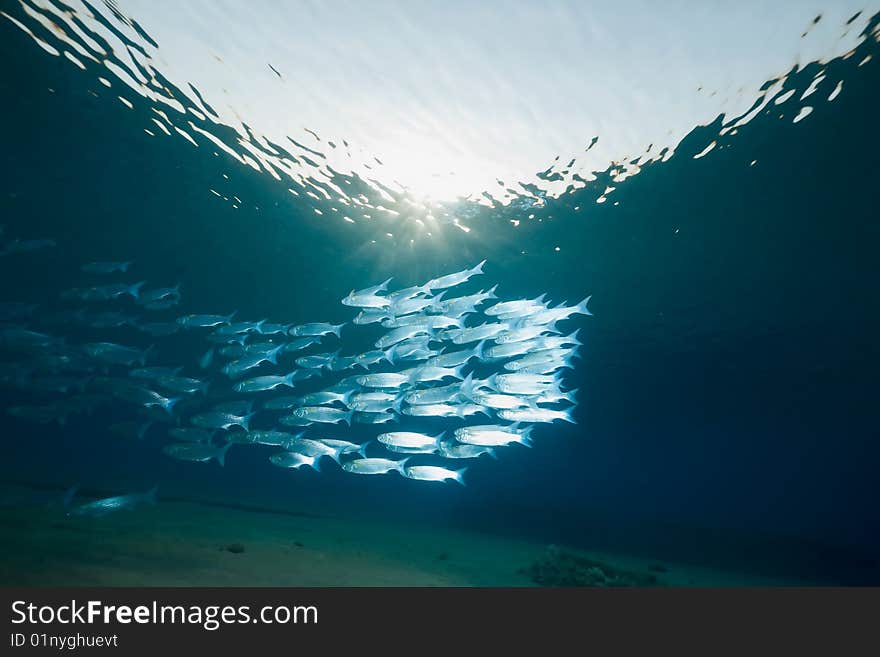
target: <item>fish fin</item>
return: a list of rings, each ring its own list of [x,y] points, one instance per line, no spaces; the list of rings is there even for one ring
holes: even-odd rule
[[[71,505],[80,486],[78,483],[68,488],[63,495],[62,500],[63,507],[67,508]]]
[[[273,364],[277,364],[277,358],[278,354],[282,349],[286,345],[282,344],[274,349],[268,352],[267,357],[269,361]]]
[[[589,316],[593,316],[592,312],[588,308],[588,304],[591,299],[592,295],[589,295],[579,303],[576,307],[579,313]]]
[[[217,450],[215,454],[215,459],[221,467],[225,467],[225,459],[226,455],[233,443],[229,441],[227,444]]]
[[[151,420],[140,425],[139,429],[137,433],[138,440],[143,440],[149,428],[154,424]]]
[[[145,366],[147,361],[150,357],[152,353],[156,350],[156,344],[151,344],[147,349],[142,352],[140,360],[141,365]]]
[[[473,349],[473,356],[477,357],[477,360],[484,361],[485,357],[485,352],[487,340],[481,340]]]
[[[144,494],[144,498],[147,503],[152,504],[157,504],[158,482],[149,490]]]
[[[173,415],[173,409],[176,404],[181,401],[182,397],[174,397],[167,399],[161,403],[162,408],[170,415]]]
[[[132,296],[133,298],[137,299],[139,298],[140,290],[147,281],[141,281],[131,285],[127,288],[126,292]]]

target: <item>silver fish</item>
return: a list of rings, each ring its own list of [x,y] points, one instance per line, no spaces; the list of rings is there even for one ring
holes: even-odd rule
[[[186,328],[209,328],[227,324],[231,322],[236,313],[234,312],[228,315],[202,315],[194,314],[183,316],[176,319],[177,323]]]
[[[410,382],[409,376],[397,373],[376,373],[357,376],[355,379],[358,384],[364,387],[375,388],[396,389],[408,385]]]
[[[464,459],[477,458],[485,454],[487,454],[497,459],[494,448],[477,445],[472,445],[450,441],[444,441],[439,444],[438,454],[443,457],[449,459]]]
[[[464,485],[463,475],[468,468],[463,468],[457,471],[438,466],[423,465],[405,467],[402,473],[407,478],[426,481],[436,481],[440,482],[450,480],[460,484]]]
[[[372,475],[379,475],[391,472],[398,472],[402,473],[405,464],[408,459],[399,460],[395,460],[380,458],[361,458],[343,462],[341,466],[344,471],[355,474]]]
[[[253,414],[236,415],[232,413],[217,411],[208,411],[194,416],[189,420],[193,425],[208,429],[228,429],[234,426],[238,426],[246,430],[249,430],[249,422]]]
[[[291,416],[312,422],[331,423],[345,422],[350,425],[352,420],[352,411],[344,411],[335,408],[319,406],[307,406],[294,409],[291,412]]]
[[[218,447],[208,444],[190,442],[167,444],[162,449],[164,454],[176,459],[197,462],[207,462],[215,459],[220,466],[224,466],[226,454],[233,443],[228,443],[222,447]]]
[[[545,308],[544,299],[546,295],[542,295],[539,297],[531,300],[527,299],[499,302],[488,308],[484,311],[487,316],[494,316],[523,313],[525,311],[537,309],[541,310]]]
[[[139,506],[156,504],[158,487],[155,486],[145,493],[136,493],[105,498],[82,504],[72,508],[68,511],[67,515],[72,516],[100,517],[119,510],[129,510]],[[68,496],[73,498],[72,493]]]
[[[304,466],[313,468],[314,470],[319,471],[317,462],[319,457],[315,456],[309,456],[295,452],[283,452],[274,454],[269,457],[271,463],[279,467],[297,469]]]
[[[432,290],[444,289],[453,287],[466,282],[472,277],[484,273],[482,268],[486,261],[484,260],[473,268],[442,276],[431,280],[423,285]]]
[[[431,335],[432,331],[428,328],[420,326],[404,326],[392,330],[377,340],[374,346],[380,349],[385,349],[400,342],[419,336]]]
[[[530,437],[531,427],[520,431],[516,425],[503,426],[499,425],[473,425],[456,429],[454,433],[455,439],[462,443],[487,447],[503,446],[513,443],[519,443],[530,446]]]
[[[107,363],[130,366],[136,363],[144,365],[154,349],[151,347],[145,350],[141,350],[125,346],[107,342],[91,343],[83,345],[83,351],[90,356]]]
[[[271,390],[281,386],[293,387],[297,373],[295,371],[286,375],[265,375],[243,380],[235,384],[233,388],[236,392],[245,393],[259,392]]]
[[[562,420],[571,423],[576,423],[572,416],[572,409],[557,410],[542,408],[519,408],[515,409],[500,410],[497,415],[503,419],[515,422],[552,422],[555,420]]]
[[[294,326],[289,329],[289,335],[300,337],[309,336],[321,336],[331,334],[335,334],[338,338],[341,334],[341,331],[345,324],[334,325],[327,323],[308,323],[301,325]]]
[[[413,449],[431,447],[432,449],[436,448],[443,435],[442,433],[436,436],[432,436],[425,434],[414,432],[397,431],[379,434],[376,440],[385,445]]]
[[[456,344],[466,344],[472,342],[477,342],[495,337],[507,329],[507,324],[499,323],[485,323],[478,326],[461,329],[454,331],[451,337],[452,342]]]

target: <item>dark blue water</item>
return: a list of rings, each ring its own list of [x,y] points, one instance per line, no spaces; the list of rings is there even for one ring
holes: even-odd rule
[[[1,299],[57,306],[58,290],[84,283],[78,266],[92,260],[133,259],[140,279],[184,289],[183,303],[171,313],[218,312],[289,322],[350,320],[351,313],[338,302],[351,289],[392,277],[402,286],[488,260],[486,274],[512,297],[541,295],[574,302],[592,293],[592,317],[571,320],[583,339],[582,358],[566,382],[579,389],[576,424],[538,427],[534,449],[510,447],[500,463],[484,459],[470,465],[467,487],[423,485],[397,477],[353,477],[333,468],[292,473],[268,466],[264,451],[234,450],[225,468],[174,461],[161,454],[161,430],[139,443],[108,434],[106,426],[129,417],[126,408],[112,406],[58,428],[3,415],[2,479],[64,485],[76,482],[98,490],[142,491],[158,481],[164,494],[304,510],[333,508],[361,515],[431,518],[436,523],[577,543],[615,540],[689,551],[661,527],[708,528],[801,539],[870,551],[880,546],[877,419],[880,313],[878,305],[877,104],[880,99],[876,42],[869,38],[852,57],[827,64],[828,78],[845,80],[845,91],[832,103],[818,102],[807,121],[791,123],[796,108],[785,105],[762,112],[706,158],[693,159],[717,133],[720,122],[692,131],[669,161],[652,163],[613,192],[616,203],[594,204],[607,183],[603,178],[532,210],[542,219],[509,231],[510,209],[473,209],[470,222],[495,238],[486,242],[452,229],[441,243],[408,244],[401,239],[370,247],[376,228],[359,224],[340,231],[288,193],[285,184],[179,139],[155,139],[142,131],[152,113],[145,103],[127,111],[84,72],[39,50],[27,36],[6,21],[0,24],[0,88],[4,133],[0,162],[0,211],[5,237],[53,238],[58,247],[0,259]],[[180,362],[192,372],[205,344],[185,336],[162,348],[162,363]],[[807,89],[816,72],[816,64],[790,75],[785,88]],[[112,329],[101,336],[145,347],[157,340]],[[204,191],[223,184],[245,202],[237,209]],[[94,332],[62,325],[55,331],[72,341],[96,339]],[[1,391],[4,407],[35,399],[8,386]],[[353,428],[355,439],[374,429]],[[573,208],[591,206],[588,216]]]

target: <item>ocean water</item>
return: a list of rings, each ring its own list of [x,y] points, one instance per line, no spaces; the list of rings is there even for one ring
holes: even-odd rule
[[[876,419],[878,355],[877,76],[878,7],[811,9],[692,16],[709,36],[726,22],[743,30],[708,52],[704,36],[675,48],[648,37],[644,20],[559,4],[536,24],[529,3],[510,11],[378,5],[372,17],[346,4],[328,23],[327,8],[309,5],[242,17],[236,3],[196,5],[158,16],[142,3],[46,2],[6,3],[0,16],[3,141],[0,192],[0,300],[37,306],[2,326],[46,332],[74,346],[103,340],[152,351],[150,364],[173,366],[210,383],[209,400],[193,395],[139,438],[120,436],[108,427],[146,417],[144,408],[95,390],[95,378],[127,375],[127,368],[101,366],[75,376],[83,392],[35,391],[33,381],[55,373],[32,367],[44,350],[2,346],[4,583],[456,584],[597,583],[559,579],[573,559],[583,571],[595,563],[636,583],[876,583],[880,581]],[[237,395],[216,363],[201,369],[208,328],[155,337],[133,327],[91,327],[97,312],[118,312],[139,322],[170,322],[189,313],[213,313],[282,323],[349,322],[325,348],[351,355],[368,350],[377,330],[350,324],[357,310],[339,303],[348,293],[392,278],[391,291],[485,262],[484,272],[446,297],[498,286],[499,300],[539,297],[573,304],[589,296],[592,316],[576,315],[559,324],[583,343],[563,388],[577,390],[572,422],[536,423],[531,447],[514,445],[466,464],[465,485],[346,473],[326,459],[320,472],[270,465],[270,447],[232,445],[224,466],[169,458],[167,429],[216,402],[273,395]],[[150,312],[127,298],[98,303],[65,299],[62,291],[121,281],[180,287],[179,305]],[[68,518],[60,500],[77,483],[79,501],[159,487],[158,504],[97,518]],[[85,394],[103,395],[92,412],[71,414],[63,423],[28,421],[11,408],[56,405]],[[308,434],[366,443],[387,425],[309,425]],[[478,420],[404,419],[400,426],[436,433]],[[127,273],[88,275],[81,266],[92,261],[132,261]],[[498,49],[532,31],[537,44],[526,54]],[[295,576],[266,570],[266,561],[284,558],[299,563]],[[594,51],[622,53],[598,63],[581,56],[581,40]],[[51,239],[54,244],[18,252],[14,240]],[[256,374],[288,372],[293,356],[263,367]],[[664,19],[674,35],[687,12],[679,7]],[[261,412],[253,420],[260,429],[275,427],[277,414]],[[473,26],[496,17],[496,35]],[[538,54],[558,42],[549,66]],[[427,43],[446,39],[441,59]]]

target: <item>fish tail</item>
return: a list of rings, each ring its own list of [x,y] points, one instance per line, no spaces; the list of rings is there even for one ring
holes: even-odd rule
[[[273,364],[277,364],[277,358],[278,354],[282,349],[286,345],[282,344],[277,347],[269,352],[268,351],[267,357],[269,361]]]
[[[321,472],[320,463],[320,456],[314,456],[309,466],[317,472]],[[334,458],[336,461],[335,455],[330,458]]]
[[[141,424],[138,430],[137,434],[138,440],[143,440],[147,432],[153,424],[152,420]]]
[[[147,361],[151,355],[156,349],[156,345],[152,343],[149,347],[142,352],[140,360],[141,366],[145,366]]]
[[[483,272],[483,266],[485,265],[486,261],[485,259],[482,261],[472,269],[470,271],[471,275],[475,275],[484,273]]]
[[[486,346],[488,341],[486,340],[481,340],[473,350],[473,355],[476,356],[479,361],[485,362],[487,358]]]
[[[564,421],[574,424],[578,424],[575,418],[574,420],[573,413],[574,407],[566,409],[561,416]]]
[[[145,285],[146,281],[141,281],[132,285],[127,288],[126,292],[134,298],[139,299],[140,289]]]
[[[468,399],[473,401],[472,397],[474,393],[473,374],[469,373],[461,382],[459,385],[459,390],[462,395]]]
[[[77,483],[68,488],[63,495],[62,500],[63,507],[68,508],[72,503],[79,488],[79,484]]]
[[[490,300],[492,299],[496,299],[498,298],[496,294],[495,293],[497,289],[498,285],[496,284],[486,292],[487,296],[486,299]]]
[[[129,262],[121,262],[119,266],[119,270],[123,273],[127,273],[129,266],[133,263]]]
[[[347,424],[350,427],[352,423],[352,419],[354,414],[354,410],[350,410],[346,412],[344,420]]]
[[[567,341],[572,343],[578,346],[582,346],[583,343],[578,339],[579,328],[570,334],[565,337]]]
[[[390,347],[390,348],[384,351],[384,359],[388,361],[391,365],[395,364],[395,362],[393,358],[394,347]]]
[[[485,453],[489,455],[492,458],[496,460],[500,460],[496,450],[494,449],[488,449]]]
[[[405,400],[405,395],[399,395],[395,400],[392,405],[393,410],[398,414],[402,413],[402,407]]]
[[[158,483],[149,490],[144,494],[144,499],[147,503],[155,505],[157,503]]]
[[[215,459],[221,467],[225,467],[225,459],[226,455],[233,443],[229,442],[224,446],[218,449],[215,455]]]
[[[578,312],[585,315],[589,316],[593,315],[588,308],[588,304],[591,299],[592,295],[589,295],[579,303],[576,307]]]
[[[342,323],[338,325],[332,325],[332,329],[334,334],[338,337],[341,337],[341,331],[344,326],[345,326],[345,322]]]
[[[181,397],[174,397],[165,400],[161,405],[164,410],[170,415],[173,415],[173,409],[176,404],[183,398]]]
[[[356,453],[360,454],[361,456],[365,458],[366,457],[366,453],[367,447],[373,442],[368,440],[360,446]]]
[[[463,486],[467,486],[463,478],[464,473],[468,470],[467,466],[456,471],[454,481],[458,483]]]

